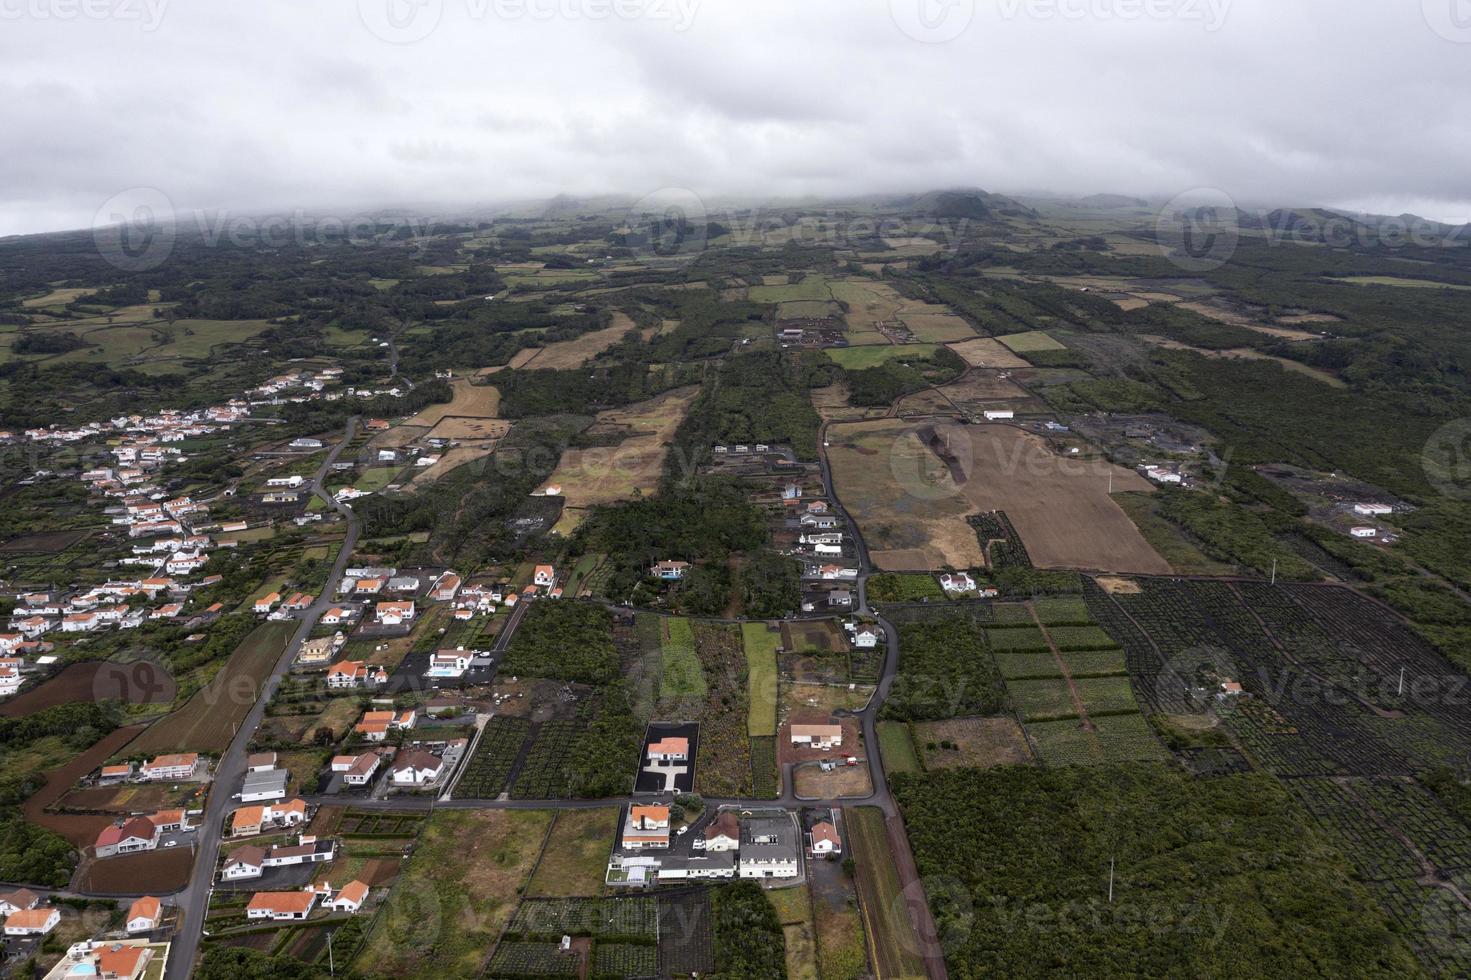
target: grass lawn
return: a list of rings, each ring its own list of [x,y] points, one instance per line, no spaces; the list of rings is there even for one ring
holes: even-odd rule
[[[917,951],[920,947],[901,892],[898,874],[891,853],[883,812],[874,806],[844,809],[849,844],[855,861],[864,922],[876,971],[879,977],[922,977],[926,975],[924,964]]]
[[[1411,288],[1442,289],[1471,290],[1471,286],[1438,282],[1430,280],[1384,276],[1355,276],[1351,277],[1331,278],[1329,280],[1359,285],[1375,285]]]
[[[748,297],[752,302],[765,303],[782,303],[798,301],[823,301],[832,299],[833,295],[826,280],[822,276],[809,274],[799,283],[789,284],[753,286],[748,291]]]
[[[765,623],[747,623],[742,626],[743,643],[748,666],[748,687],[750,699],[748,718],[748,734],[752,736],[772,736],[776,735],[777,719],[778,672],[776,650],[782,634],[767,628]]]
[[[365,470],[358,476],[353,485],[356,489],[366,492],[378,492],[388,485],[396,474],[401,471],[401,467],[394,466],[392,467],[376,467]]]
[[[525,886],[554,814],[548,811],[471,810],[439,811],[429,820],[415,852],[357,957],[357,970],[371,975],[460,977],[480,975],[491,950],[518,903],[518,892]]]
[[[877,730],[878,739],[885,771],[890,774],[901,773],[911,773],[919,771],[920,765],[907,724],[902,722],[887,721],[879,723]]]
[[[829,358],[847,370],[857,370],[878,366],[891,360],[908,358],[917,359],[928,359],[938,348],[938,344],[905,344],[903,345],[870,345],[842,348],[831,348],[826,351]]]
[[[240,612],[251,612],[256,601],[274,592],[280,593],[284,587],[286,580],[286,576],[282,574],[272,577],[250,595],[235,611]],[[288,597],[283,594],[283,599]]]
[[[707,684],[695,648],[692,628],[688,619],[670,617],[661,620],[661,659],[660,694],[661,700],[675,700],[687,697],[703,698],[707,692]]]
[[[784,931],[787,973],[790,980],[817,980],[818,974],[816,943],[812,918],[812,903],[807,885],[769,890],[767,896],[776,911]]]
[[[543,858],[537,866],[526,891],[527,897],[594,897],[603,894],[608,859],[621,811],[619,806],[595,809],[558,811]]]
[[[312,722],[306,737],[310,737],[318,728],[325,727],[329,728],[340,737],[355,723],[361,712],[358,696],[334,698]]]
[[[1062,350],[1066,349],[1065,345],[1057,341],[1044,332],[1040,331],[1030,331],[1002,336],[995,338],[1015,353],[1019,353],[1050,350]]]
[[[819,970],[823,980],[858,980],[870,976],[863,925],[856,897],[850,888],[842,893],[829,897],[819,892],[813,902],[815,935],[817,940]]]

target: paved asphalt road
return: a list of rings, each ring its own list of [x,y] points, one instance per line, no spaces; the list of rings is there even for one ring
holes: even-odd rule
[[[859,565],[857,611],[875,618],[886,633],[886,656],[874,696],[862,711],[852,713],[860,719],[874,788],[866,798],[823,801],[797,799],[787,770],[783,770],[782,791],[779,800],[709,799],[710,804],[761,807],[873,805],[885,813],[888,833],[907,907],[930,979],[945,980],[947,974],[935,929],[898,809],[890,792],[877,737],[877,715],[893,684],[899,657],[897,630],[870,609],[865,588],[872,568],[865,542],[835,492],[826,453],[818,452],[822,479],[835,509],[846,521],[855,541]],[[223,791],[211,794],[201,826],[200,845],[190,883],[177,897],[182,925],[170,955],[165,980],[185,980],[195,958],[219,852],[224,819],[232,799],[226,794],[243,778],[247,742],[264,715],[264,709],[299,648],[330,603],[331,590],[351,556],[360,529],[351,509],[330,499],[321,487],[325,474],[356,431],[356,419],[316,475],[313,490],[348,518],[348,531],[323,595],[302,615],[300,626],[262,693],[217,768],[216,785]],[[590,809],[622,804],[636,799],[631,797],[593,800],[432,800],[420,797],[399,797],[376,800],[352,800],[354,808],[393,811],[440,809]],[[531,603],[522,601],[516,607],[492,649],[502,655]],[[340,797],[307,796],[309,804],[343,803]],[[826,422],[818,434],[825,447]]]
[[[221,843],[224,819],[232,807],[232,792],[244,776],[248,743],[263,717],[267,705],[302,644],[307,639],[320,616],[332,606],[333,590],[354,550],[361,525],[349,507],[331,498],[324,489],[325,478],[332,464],[356,433],[357,419],[348,422],[344,439],[333,448],[313,479],[312,490],[347,519],[347,532],[323,591],[311,607],[301,613],[297,629],[254,704],[218,764],[198,834],[199,844],[189,885],[174,898],[180,912],[180,926],[174,938],[166,966],[165,980],[184,980],[189,976],[197,953]]]

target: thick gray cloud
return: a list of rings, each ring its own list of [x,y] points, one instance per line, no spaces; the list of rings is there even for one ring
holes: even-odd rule
[[[1471,210],[1471,0],[375,0],[253,0],[0,0],[0,234],[87,226],[103,201],[131,187],[158,187],[178,209],[352,209],[397,203],[467,205],[554,194],[646,193],[674,185],[713,195],[836,195],[968,184],[1013,193],[1174,195],[1197,186],[1219,187],[1241,203],[1339,206],[1465,221]]]

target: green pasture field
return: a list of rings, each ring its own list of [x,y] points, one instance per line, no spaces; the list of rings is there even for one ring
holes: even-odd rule
[[[843,348],[831,348],[826,351],[829,358],[846,370],[858,370],[879,366],[892,360],[901,359],[927,359],[933,355],[938,348],[939,344],[906,344],[904,345],[871,345]]]
[[[1066,346],[1042,331],[1028,331],[1020,333],[1000,336],[997,339],[1015,353],[1020,353],[1050,350],[1065,350]]]

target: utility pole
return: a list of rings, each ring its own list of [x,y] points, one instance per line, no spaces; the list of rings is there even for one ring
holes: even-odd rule
[[[1270,582],[1274,587],[1277,571],[1277,559],[1274,557],[1272,564]]]
[[[1115,856],[1111,853],[1110,860],[1110,866],[1108,890],[1108,903],[1111,904],[1113,900],[1114,886]]]
[[[329,971],[330,975],[335,976],[335,962],[333,956],[332,938],[333,934],[330,930],[327,936],[327,941],[329,953]]]
[[[1402,665],[1399,678],[1398,693],[1399,697],[1403,695],[1405,675],[1405,669]]]

